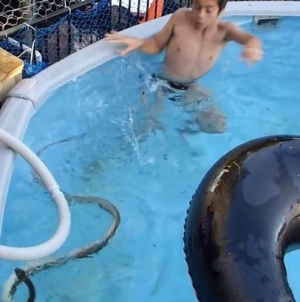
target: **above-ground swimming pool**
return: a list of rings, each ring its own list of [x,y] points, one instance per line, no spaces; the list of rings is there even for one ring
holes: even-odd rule
[[[201,85],[210,89],[213,93],[209,102],[213,102],[227,118],[225,133],[212,134],[204,133],[195,118],[192,106],[189,113],[180,103],[164,99],[162,107],[152,106],[156,100],[155,85],[148,79],[160,66],[162,55],[153,57],[134,53],[125,58],[116,58],[97,67],[53,90],[45,103],[31,119],[23,140],[46,163],[63,191],[69,195],[95,196],[110,201],[119,211],[121,219],[117,232],[105,248],[89,257],[70,261],[60,266],[51,265],[31,276],[36,289],[38,302],[53,301],[129,301],[179,302],[196,300],[189,278],[184,258],[182,237],[184,220],[189,201],[199,182],[213,163],[229,150],[248,140],[266,135],[283,134],[297,134],[300,128],[298,113],[300,109],[297,74],[300,67],[299,40],[300,20],[296,17],[284,17],[274,26],[257,26],[251,17],[231,17],[230,19],[261,38],[264,44],[264,60],[251,67],[239,59],[241,47],[232,42],[227,46],[214,69],[201,80]],[[57,217],[53,204],[30,166],[18,156],[10,185],[2,229],[2,244],[19,246],[34,245],[49,238],[54,231],[57,223]],[[71,202],[72,226],[70,237],[62,248],[47,259],[26,264],[35,267],[103,238],[112,221],[112,217],[88,199],[81,198],[80,202]],[[290,252],[285,260],[290,284],[293,290],[296,300],[300,300],[300,291],[296,285],[300,256],[299,252]],[[25,264],[2,260],[0,275],[4,302],[11,284],[7,281],[15,267],[21,267]],[[23,301],[27,294],[27,288],[22,284],[17,287],[14,301]],[[46,70],[37,77],[39,86],[45,74],[50,73]],[[11,99],[6,104],[6,112],[15,100]],[[26,82],[34,84],[34,78]],[[18,96],[25,95],[24,89]],[[34,98],[39,98],[38,91]]]

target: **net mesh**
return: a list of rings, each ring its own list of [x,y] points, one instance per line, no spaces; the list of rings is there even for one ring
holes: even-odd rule
[[[90,44],[103,38],[106,33],[112,30],[119,31],[149,20],[172,13],[180,7],[190,7],[190,0],[98,0],[94,1],[88,0],[83,1],[79,0],[1,0],[0,5],[0,47],[16,56],[20,57],[24,62],[24,68],[23,77],[30,77],[50,65],[60,60],[74,52]]]
[[[23,77],[29,77],[37,73],[46,67],[60,60],[74,52],[104,37],[105,33],[114,30],[119,31],[157,17],[171,13],[180,7],[189,5],[188,0],[102,0],[97,2],[74,0],[70,1],[54,0],[36,0],[3,0],[0,4],[0,47],[24,60],[24,68]],[[162,2],[163,6],[159,6]]]
[[[47,16],[50,13],[61,9],[76,2],[76,0],[72,1],[54,0],[39,0],[35,1],[29,0],[2,0],[0,4],[0,9],[1,13],[0,20],[0,30],[2,31],[13,26],[15,26],[23,22],[27,22],[34,19]]]

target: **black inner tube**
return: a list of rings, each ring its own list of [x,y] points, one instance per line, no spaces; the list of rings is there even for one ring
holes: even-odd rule
[[[300,243],[300,136],[273,136],[253,140],[237,147],[221,158],[209,171],[200,184],[191,201],[184,228],[184,249],[189,272],[198,300],[202,302],[252,302],[256,301],[277,302],[296,302],[288,283],[286,270],[283,260],[286,252]]]

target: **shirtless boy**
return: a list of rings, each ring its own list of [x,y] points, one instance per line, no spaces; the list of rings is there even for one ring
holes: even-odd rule
[[[244,31],[239,27],[233,23],[221,21],[219,18],[226,6],[228,0],[193,0],[192,9],[180,8],[172,15],[167,23],[162,30],[152,37],[147,39],[143,39],[125,36],[115,32],[106,35],[105,40],[114,43],[120,43],[126,46],[120,55],[125,55],[132,51],[139,50],[145,53],[152,54],[157,54],[166,48],[163,71],[157,76],[161,79],[167,82],[171,89],[186,90],[187,94],[195,94],[195,91],[201,91],[196,83],[197,80],[211,70],[227,42],[234,41],[243,45],[242,58],[250,63],[254,63],[262,58],[262,46],[260,41],[255,37]]]

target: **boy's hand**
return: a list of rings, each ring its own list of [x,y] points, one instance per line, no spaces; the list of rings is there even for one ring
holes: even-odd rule
[[[138,38],[131,37],[118,34],[118,32],[112,31],[111,33],[107,33],[105,36],[104,40],[110,42],[110,43],[114,43],[125,44],[126,46],[127,47],[123,50],[122,50],[120,54],[123,56],[127,54],[132,51],[136,50],[141,47],[142,43],[143,45],[143,40]]]
[[[225,42],[234,41],[244,46],[243,51],[241,57],[241,59],[248,61],[251,64],[258,61],[262,59],[262,45],[261,41],[257,38],[241,29],[240,27],[233,23],[229,22],[228,22],[223,25],[225,29],[226,33],[225,38]]]
[[[262,58],[263,53],[260,47],[253,47],[245,46],[242,53],[242,59],[243,59],[247,61],[251,64],[255,63],[256,62],[261,60]]]

